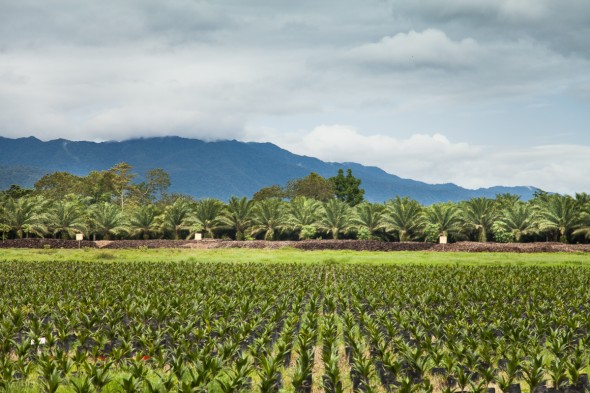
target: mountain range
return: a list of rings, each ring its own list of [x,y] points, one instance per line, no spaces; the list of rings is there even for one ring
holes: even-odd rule
[[[351,169],[354,176],[363,180],[361,186],[366,190],[365,199],[374,202],[382,202],[397,196],[408,196],[424,204],[448,201],[458,201],[480,196],[492,198],[501,193],[519,194],[523,200],[529,200],[537,189],[533,187],[497,187],[474,189],[466,189],[451,183],[441,184],[430,184],[400,177],[386,172],[379,168],[350,162],[341,163],[325,162],[313,157],[297,155],[270,143],[239,142],[234,140],[209,142],[178,137],[161,137],[136,139],[117,142],[98,142],[72,141],[61,139],[42,141],[34,137],[12,139],[0,137],[0,189],[6,189],[12,184],[30,187],[44,174],[59,171],[69,172],[76,175],[85,175],[94,170],[105,170],[123,161],[133,166],[136,173],[141,174],[150,169],[161,168],[170,174],[172,184],[169,191],[191,195],[196,198],[210,197],[226,200],[233,195],[250,197],[261,188],[275,184],[284,185],[291,179],[301,178],[313,171],[325,177],[335,176],[339,169]]]

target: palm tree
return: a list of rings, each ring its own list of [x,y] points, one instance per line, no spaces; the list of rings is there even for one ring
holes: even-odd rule
[[[222,217],[223,211],[225,206],[221,201],[210,198],[206,198],[197,202],[193,215],[194,223],[195,232],[205,231],[206,237],[213,238],[215,230],[222,226],[223,222]]]
[[[91,219],[94,237],[98,234],[101,235],[104,240],[109,240],[111,235],[116,235],[127,232],[128,228],[126,225],[126,221],[122,211],[117,205],[107,202],[103,202],[94,206],[94,208],[91,214]]]
[[[156,234],[159,232],[158,217],[158,212],[155,206],[151,204],[143,205],[135,209],[130,217],[129,224],[132,236],[136,236],[145,240],[149,239],[151,234]]]
[[[554,230],[558,231],[560,237],[560,241],[564,243],[568,243],[568,236],[571,232],[581,228],[584,226],[583,214],[580,208],[580,204],[573,198],[569,196],[563,196],[558,194],[554,194],[549,196],[541,206],[539,213],[540,217],[539,225],[541,230]]]
[[[303,197],[295,197],[289,205],[287,221],[289,226],[299,233],[299,239],[304,239],[312,237],[316,228],[318,219],[322,206],[320,202],[314,199]]]
[[[409,199],[408,197],[401,198],[397,195],[396,199],[386,202],[386,207],[383,216],[387,231],[397,232],[399,235],[400,242],[410,241],[422,227],[424,220],[422,213],[422,207],[417,201]]]
[[[521,196],[519,195],[509,193],[505,193],[503,194],[496,194],[495,200],[497,207],[498,211],[513,206],[520,201]]]
[[[449,203],[441,203],[437,204],[434,204],[428,207],[424,212],[426,223],[430,225],[438,231],[438,237],[447,237],[451,234],[456,234],[460,232],[462,223],[461,216],[461,212],[457,206],[457,205]]]
[[[3,225],[3,229],[9,228],[16,233],[17,238],[29,237],[30,234],[42,237],[47,231],[46,222],[48,218],[48,207],[49,203],[45,198],[38,196],[33,197],[22,197],[17,199],[9,198],[5,201],[0,221]]]
[[[576,193],[575,195],[575,199],[579,206],[581,210],[588,212],[590,212],[590,194],[583,192],[581,193]]]
[[[323,204],[324,210],[324,214],[319,223],[321,229],[325,230],[331,233],[333,239],[338,239],[340,233],[347,232],[351,227],[351,207],[346,203],[336,199],[332,199]]]
[[[383,205],[364,202],[355,207],[352,219],[352,224],[357,226],[359,229],[363,229],[367,231],[370,238],[375,238],[377,232],[386,228],[382,215],[385,208]]]
[[[584,235],[585,239],[590,239],[590,213],[584,212],[581,217],[582,223],[582,225],[577,229],[576,229],[571,233],[574,235]]]
[[[532,234],[538,231],[538,218],[537,213],[533,207],[529,204],[518,202],[502,210],[496,224],[502,229],[513,234],[515,242],[520,242],[523,235]]]
[[[285,217],[283,211],[283,205],[280,199],[274,198],[259,201],[255,204],[253,212],[253,220],[252,233],[254,236],[260,233],[264,233],[264,240],[274,240],[279,232],[285,225]]]
[[[162,229],[172,231],[174,239],[178,241],[181,230],[190,229],[190,223],[191,207],[188,201],[182,198],[177,198],[174,203],[166,207],[163,214],[160,218],[160,226]]]
[[[575,199],[581,211],[581,219],[582,223],[580,227],[572,232],[573,235],[584,235],[586,239],[590,239],[590,194],[584,193],[575,193]]]
[[[2,222],[0,222],[0,233],[1,235],[0,240],[6,240],[7,236],[7,233],[9,233],[11,229],[12,228],[8,225]],[[1,216],[1,211],[0,214]]]
[[[236,231],[236,240],[243,240],[245,232],[251,225],[252,221],[252,213],[254,204],[252,200],[249,200],[245,197],[239,198],[234,196],[229,199],[227,207],[223,214],[222,221],[228,226]]]
[[[62,239],[66,239],[75,235],[75,233],[86,231],[85,216],[82,209],[82,205],[81,201],[73,198],[56,201],[49,214],[49,226],[54,236],[60,234]]]
[[[463,218],[464,223],[468,228],[472,228],[479,232],[478,240],[481,242],[487,242],[487,236],[489,231],[497,218],[497,214],[496,205],[494,200],[482,197],[474,198],[467,201],[462,204]]]

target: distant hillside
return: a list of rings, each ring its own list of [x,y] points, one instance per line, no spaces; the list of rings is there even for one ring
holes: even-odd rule
[[[197,198],[210,197],[226,200],[233,195],[250,197],[260,188],[275,184],[284,185],[288,180],[305,176],[312,172],[328,177],[334,176],[340,168],[350,168],[355,176],[362,179],[362,186],[366,191],[366,199],[380,203],[397,195],[410,197],[426,204],[444,201],[459,201],[478,196],[493,197],[499,193],[511,193],[521,195],[523,200],[531,199],[535,189],[531,187],[496,187],[473,190],[466,189],[450,183],[434,185],[395,176],[375,167],[369,167],[354,163],[328,163],[315,158],[293,154],[270,143],[249,143],[234,141],[205,142],[200,140],[175,137],[145,138],[118,142],[76,142],[60,139],[44,142],[33,137],[14,139],[0,137],[0,189],[7,189],[12,183],[29,187],[46,172],[65,171],[78,175],[84,175],[93,170],[105,170],[122,161],[129,163],[140,174],[152,168],[162,168],[170,174],[172,184],[170,191],[192,195]]]

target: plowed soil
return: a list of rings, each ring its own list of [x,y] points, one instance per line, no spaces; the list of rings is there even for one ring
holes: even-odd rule
[[[315,240],[293,241],[259,241],[203,240],[143,240],[85,241],[49,239],[20,239],[0,241],[0,248],[28,248],[39,249],[48,248],[57,249],[62,248],[66,249],[83,247],[107,249],[169,248],[202,249],[231,248],[276,249],[287,247],[305,250],[344,250],[367,251],[423,251],[446,252],[502,252],[525,253],[552,252],[590,252],[590,244],[578,244],[572,245],[548,242],[538,243],[497,243],[461,242],[449,244],[437,244],[418,242],[393,242],[350,240]]]

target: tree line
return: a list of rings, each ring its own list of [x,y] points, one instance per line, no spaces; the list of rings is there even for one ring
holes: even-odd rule
[[[442,235],[451,241],[510,242],[556,241],[568,243],[586,243],[590,241],[590,194],[578,193],[573,196],[547,193],[539,190],[529,202],[521,201],[519,195],[501,194],[492,199],[480,197],[460,202],[437,203],[427,207],[410,198],[398,196],[384,203],[372,203],[365,201],[360,179],[355,178],[349,169],[346,174],[341,170],[333,177],[327,179],[315,173],[289,182],[285,187],[277,185],[260,189],[251,198],[233,197],[226,202],[210,198],[196,200],[189,196],[167,192],[170,185],[169,175],[162,169],[148,170],[140,179],[129,164],[121,163],[106,171],[94,171],[85,176],[77,176],[63,172],[49,174],[40,179],[31,190],[14,185],[0,193],[0,238],[47,237],[70,239],[80,232],[90,239],[175,239],[192,238],[196,232],[207,238],[285,240],[325,238],[371,239],[389,241],[418,241],[437,242]]]

